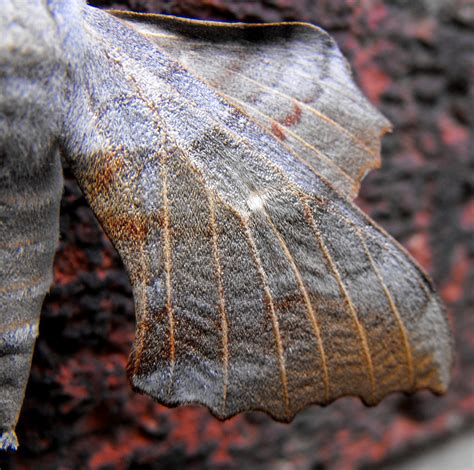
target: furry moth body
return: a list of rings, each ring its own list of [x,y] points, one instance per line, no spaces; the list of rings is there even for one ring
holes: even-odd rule
[[[26,386],[42,302],[51,282],[52,263],[58,237],[59,204],[62,184],[61,155],[68,161],[92,209],[124,260],[133,286],[137,319],[137,335],[127,371],[134,388],[169,406],[188,403],[205,404],[220,420],[249,409],[264,411],[285,422],[310,403],[326,404],[343,395],[358,395],[366,404],[375,404],[389,393],[427,388],[442,394],[448,385],[452,358],[452,341],[444,309],[427,276],[395,241],[351,203],[364,174],[379,163],[380,137],[390,126],[359,92],[334,41],[320,29],[304,24],[250,25],[201,22],[160,16],[99,11],[78,0],[33,1],[3,0],[0,21],[0,428],[0,448],[16,447],[15,427]]]

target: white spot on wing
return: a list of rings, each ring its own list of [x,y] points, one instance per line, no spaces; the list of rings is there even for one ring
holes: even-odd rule
[[[262,210],[264,206],[264,198],[260,195],[254,193],[250,195],[250,196],[247,200],[247,204],[251,212]]]

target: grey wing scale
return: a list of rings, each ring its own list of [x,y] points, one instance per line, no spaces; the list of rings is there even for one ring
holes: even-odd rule
[[[137,334],[128,369],[133,387],[168,405],[202,403],[221,419],[245,410],[262,410],[284,422],[309,403],[326,404],[343,395],[356,395],[372,405],[389,393],[427,388],[439,393],[447,388],[452,358],[449,329],[442,305],[425,275],[397,244],[327,182],[266,129],[190,73],[140,34],[104,13],[91,10],[86,14],[86,28],[95,47],[89,50],[97,81],[108,86],[100,88],[88,79],[88,68],[75,71],[84,86],[77,98],[86,108],[77,106],[69,119],[79,123],[83,113],[93,117],[93,126],[77,128],[71,142],[87,142],[65,150],[88,200],[123,258],[131,277],[137,312]],[[341,130],[332,127],[335,140]]]

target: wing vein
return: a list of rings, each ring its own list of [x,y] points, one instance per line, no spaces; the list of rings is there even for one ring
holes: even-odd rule
[[[298,287],[304,299],[308,316],[316,341],[319,354],[321,358],[321,364],[323,371],[323,375],[325,395],[325,403],[329,402],[330,396],[330,382],[327,362],[327,358],[323,344],[321,330],[311,301],[300,271],[283,237],[275,225],[269,214],[265,211],[264,211],[270,226],[275,234],[291,266],[297,281]]]
[[[307,213],[310,225],[314,233],[319,246],[330,268],[343,296],[356,328],[361,344],[367,365],[367,372],[370,380],[371,398],[372,402],[376,403],[376,388],[374,370],[371,355],[365,330],[358,317],[357,312],[335,263],[325,243],[322,235],[311,212],[308,207]]]
[[[285,412],[286,416],[290,417],[290,404],[288,388],[288,381],[286,367],[284,357],[284,353],[282,341],[279,324],[275,309],[272,295],[268,283],[268,279],[261,260],[252,234],[248,222],[242,217],[240,217],[240,221],[249,246],[249,250],[260,277],[265,296],[265,302],[270,312],[273,332],[275,339],[282,387]]]
[[[409,262],[412,266],[418,270],[421,275],[421,279],[417,275],[417,282],[430,302],[433,297],[433,295],[422,280],[423,275],[429,283],[428,276],[402,244],[386,232],[386,230],[375,222],[357,206],[353,205],[353,209],[360,215],[368,226],[379,232],[380,235],[390,240],[398,250],[394,250],[391,254],[401,263],[405,263]],[[349,225],[354,225],[354,221],[350,220],[333,201],[326,201],[332,203],[332,207],[334,207],[341,219],[345,221]],[[369,230],[365,231],[365,235],[377,242],[380,242],[374,234]],[[404,255],[407,258],[403,258]]]
[[[409,385],[412,390],[414,390],[416,385],[415,379],[412,349],[409,340],[407,331],[400,313],[397,307],[394,299],[384,280],[384,279],[380,271],[377,267],[364,238],[359,229],[355,227],[355,231],[362,244],[367,257],[381,285],[390,307],[392,313],[399,328],[402,338],[406,357],[408,374]]]
[[[280,123],[285,130],[285,132],[289,134],[309,149],[313,151],[323,160],[335,169],[352,184],[354,184],[355,180],[331,159],[322,152],[319,149],[312,145],[288,127]],[[273,121],[271,117],[262,111],[251,105],[240,100],[229,94],[223,94],[223,96],[227,97],[241,106],[246,107],[250,109],[268,120]],[[312,164],[302,157],[295,150],[288,149],[288,145],[282,142],[282,143],[293,155],[310,169],[313,173],[319,177],[321,177],[320,173],[316,170]]]
[[[223,275],[218,244],[218,236],[217,223],[214,198],[211,192],[204,186],[209,201],[210,221],[210,225],[212,233],[213,253],[218,291],[219,301],[219,309],[221,317],[222,342],[223,354],[223,413],[225,414],[227,402],[228,386],[229,349],[228,346],[228,317],[225,304],[225,294],[223,282]]]
[[[256,87],[280,96],[290,101],[294,101],[301,107],[306,109],[320,119],[338,129],[369,154],[378,160],[378,155],[363,142],[345,127],[322,112],[310,106],[304,102],[294,97],[288,95],[265,85],[243,74],[231,69],[227,69],[233,74],[241,77],[255,85]],[[209,67],[213,67],[211,63]]]

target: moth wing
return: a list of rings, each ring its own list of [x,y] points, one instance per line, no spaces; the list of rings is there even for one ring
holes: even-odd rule
[[[372,405],[392,391],[410,392],[424,387],[442,393],[449,382],[452,353],[451,338],[443,307],[426,276],[395,242],[275,137],[144,37],[103,12],[88,8],[86,18],[93,40],[85,66],[78,71],[85,86],[76,91],[77,103],[70,115],[68,159],[94,211],[122,257],[130,275],[136,304],[137,333],[127,372],[134,387],[169,406],[190,403],[204,404],[221,420],[245,410],[263,410],[282,422],[291,420],[295,413],[310,403],[326,404],[343,395],[355,395]]]
[[[369,170],[380,167],[380,136],[390,129],[390,124],[364,97],[353,80],[349,66],[333,39],[325,32],[317,27],[299,23],[262,25],[234,24],[191,20],[159,15],[113,12],[118,17],[198,76],[276,137],[302,160],[322,174],[342,193],[352,198],[357,195],[361,181]]]

